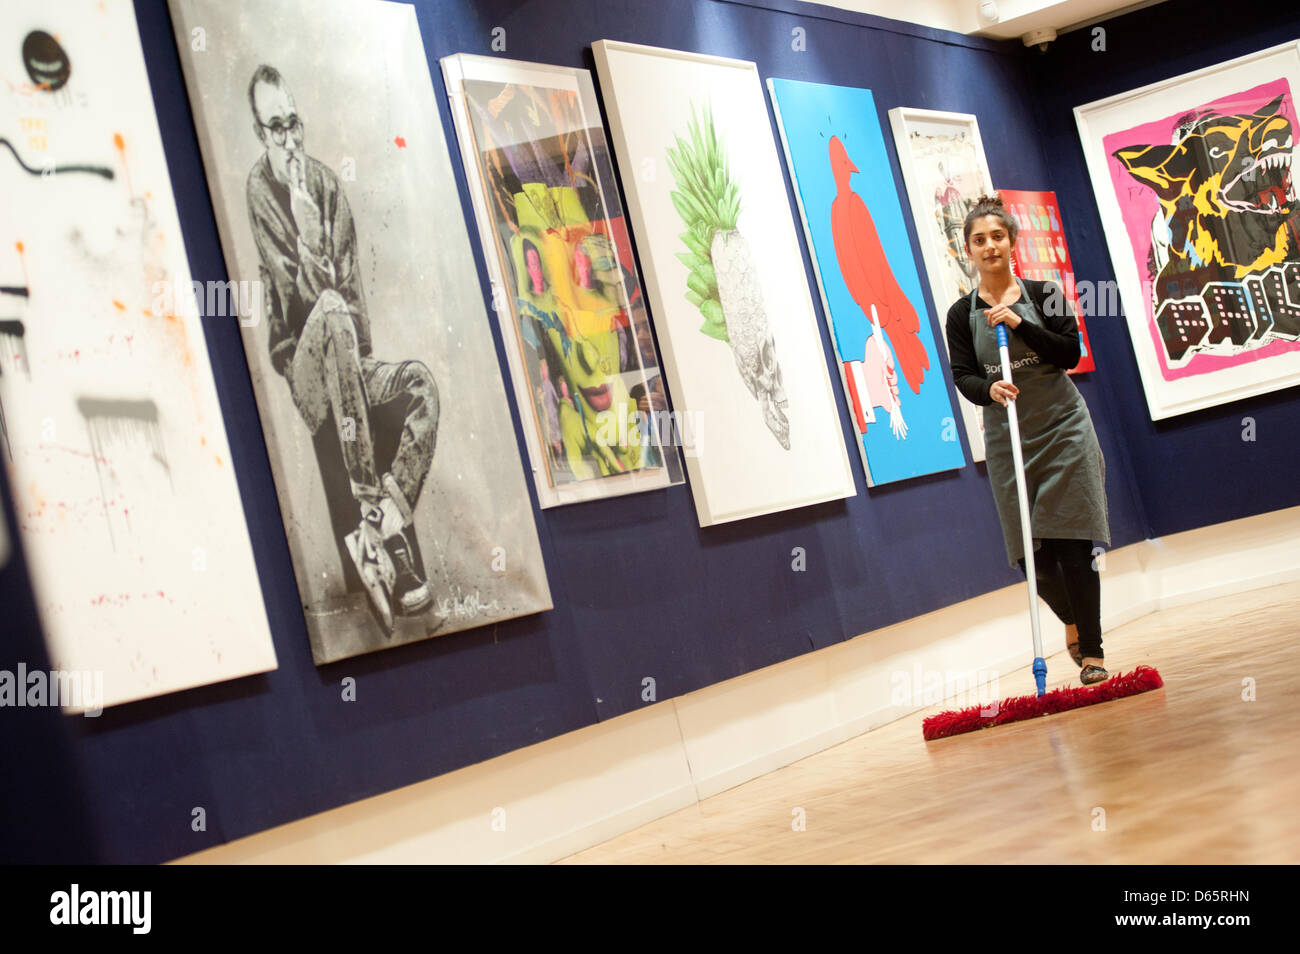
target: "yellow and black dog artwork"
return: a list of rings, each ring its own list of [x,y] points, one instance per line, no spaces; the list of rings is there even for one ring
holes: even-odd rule
[[[1179,119],[1172,144],[1137,144],[1125,146],[1113,152],[1132,177],[1153,191],[1160,202],[1152,223],[1152,245],[1146,263],[1154,316],[1172,366],[1183,365],[1197,352],[1231,356],[1279,339],[1294,341],[1300,338],[1300,210],[1291,173],[1293,127],[1283,110],[1283,95],[1251,112],[1228,114],[1215,110],[1198,110]]]

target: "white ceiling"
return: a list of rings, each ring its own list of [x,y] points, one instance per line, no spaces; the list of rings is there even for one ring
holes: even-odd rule
[[[998,14],[996,22],[979,16],[980,0],[847,0],[829,0],[829,5],[852,11],[870,14],[966,34],[1001,39],[1019,38],[1032,31],[1049,28],[1059,33],[1141,7],[1153,5],[1164,0],[1011,0],[992,0]]]

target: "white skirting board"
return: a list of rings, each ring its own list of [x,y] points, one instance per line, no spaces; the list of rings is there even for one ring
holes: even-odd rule
[[[950,699],[960,705],[1001,697],[991,679],[1031,664],[1024,584],[1010,587],[589,727],[451,773],[300,820],[180,859],[182,863],[437,863],[545,862],[566,856],[929,705]],[[1106,553],[1102,567],[1103,632],[1162,608],[1300,579],[1300,506],[1136,544]],[[1044,652],[1051,654],[1064,649],[1064,628],[1043,604]]]

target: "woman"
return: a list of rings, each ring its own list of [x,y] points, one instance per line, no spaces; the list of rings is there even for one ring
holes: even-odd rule
[[[1049,282],[1023,281],[1011,273],[1011,253],[1019,228],[999,197],[981,197],[964,221],[964,247],[979,273],[978,286],[949,307],[946,330],[955,385],[970,402],[983,406],[988,471],[1011,564],[1026,570],[1007,411],[1008,402],[1016,400],[1034,545],[1038,592],[1066,626],[1067,644],[1086,686],[1110,678],[1104,667],[1100,622],[1100,580],[1093,562],[1093,540],[1110,541],[1104,483],[1105,464],[1085,402],[1065,372],[1078,363],[1081,349],[1076,320],[1059,287]],[[1003,382],[995,326],[1006,325],[1014,383]]]

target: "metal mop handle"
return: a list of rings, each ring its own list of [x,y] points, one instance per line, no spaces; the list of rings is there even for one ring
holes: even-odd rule
[[[1044,695],[1046,688],[1046,676],[1047,670],[1042,648],[1032,533],[1017,413],[1014,399],[1006,403],[1014,464],[1029,593],[1030,610],[1034,655],[1033,670],[1038,696]],[[1000,322],[996,327],[1003,381],[1012,384],[1011,366],[1006,326]]]

